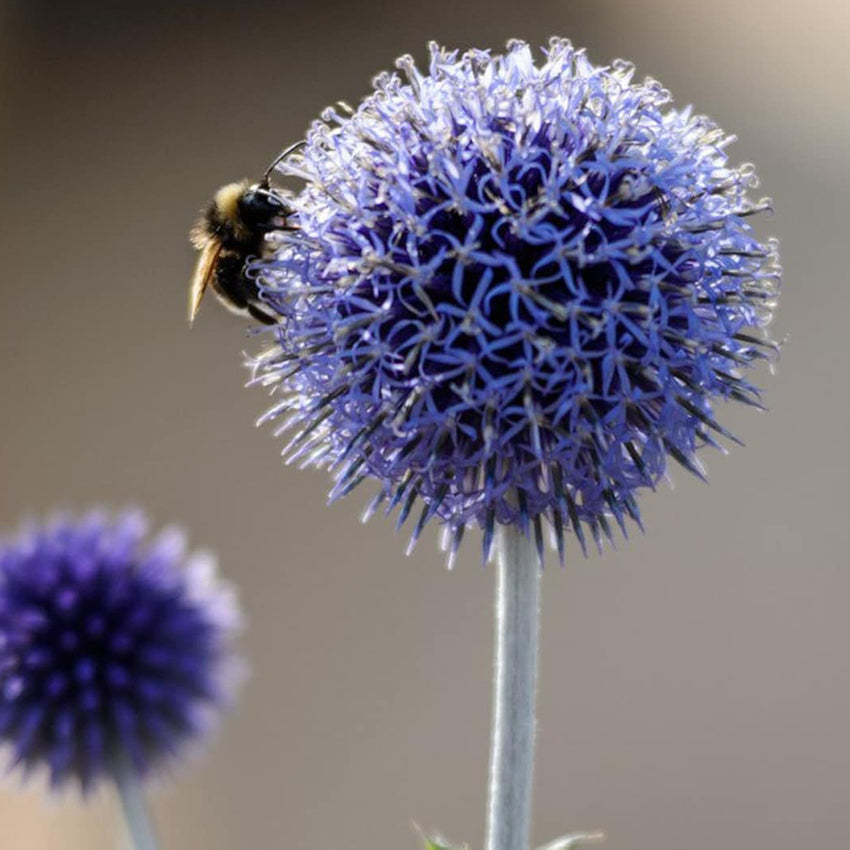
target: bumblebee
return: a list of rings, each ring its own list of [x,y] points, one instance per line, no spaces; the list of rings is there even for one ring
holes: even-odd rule
[[[193,322],[207,288],[211,287],[221,303],[232,312],[252,318],[266,324],[276,324],[280,317],[260,298],[258,284],[245,273],[248,259],[264,255],[267,234],[276,230],[294,230],[288,221],[293,212],[280,190],[270,186],[270,175],[276,166],[304,143],[300,142],[280,154],[269,167],[261,181],[253,184],[246,180],[225,185],[218,190],[191,232],[190,241],[200,253],[189,290],[189,323]]]

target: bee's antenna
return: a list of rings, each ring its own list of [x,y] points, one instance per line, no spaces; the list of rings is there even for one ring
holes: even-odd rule
[[[271,164],[265,173],[263,182],[267,184],[271,174],[278,164],[279,164],[287,158],[293,153],[306,145],[306,141],[302,140],[292,145],[279,154]]]

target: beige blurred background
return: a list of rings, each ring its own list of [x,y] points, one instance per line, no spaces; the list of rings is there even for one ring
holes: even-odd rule
[[[0,527],[59,506],[145,504],[160,522],[183,521],[197,543],[217,549],[225,572],[239,583],[251,626],[244,641],[254,672],[239,708],[203,758],[179,771],[153,798],[165,850],[418,848],[412,821],[476,848],[482,847],[490,705],[492,575],[471,545],[449,575],[430,534],[410,559],[388,521],[358,522],[365,493],[327,509],[324,474],[281,467],[274,438],[252,424],[267,402],[260,391],[243,389],[243,326],[209,300],[191,333],[185,324],[185,286],[194,260],[185,235],[204,198],[221,182],[256,173],[328,103],[363,96],[374,73],[434,38],[453,46],[501,46],[509,36],[543,43],[552,34],[568,36],[600,63],[623,55],[741,137],[733,156],[755,162],[779,213],[759,226],[781,237],[787,279],[776,333],[790,337],[776,376],[761,375],[771,412],[721,411],[749,447],[710,457],[710,488],[675,473],[676,487],[642,499],[648,533],[603,556],[548,569],[544,581],[539,743],[533,834],[538,845],[574,828],[605,828],[610,850],[791,850],[846,847],[850,836],[848,423],[850,416],[847,259],[850,191],[847,33],[850,13],[843,0],[714,0],[710,3],[618,0],[440,0],[285,3],[26,3],[5,3],[0,16],[0,245]],[[0,789],[0,850],[103,850],[116,846],[113,800],[105,793],[83,810],[73,798],[45,803],[38,786],[20,790],[13,778]]]

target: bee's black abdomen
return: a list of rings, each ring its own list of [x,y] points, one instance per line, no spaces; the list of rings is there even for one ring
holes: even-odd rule
[[[214,275],[213,285],[219,295],[239,310],[247,310],[249,292],[243,281],[243,271],[245,259],[242,255],[224,248],[219,255]]]
[[[246,255],[240,252],[223,248],[219,256],[212,284],[221,299],[236,312],[246,313],[255,319],[266,324],[274,324],[277,320],[267,305],[260,299],[258,286],[254,280],[245,275]]]

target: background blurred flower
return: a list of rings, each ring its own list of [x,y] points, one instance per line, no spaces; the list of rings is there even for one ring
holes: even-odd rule
[[[17,539],[0,543],[0,738],[12,749],[13,761],[28,770],[46,765],[54,787],[74,777],[87,791],[98,778],[130,767],[143,776],[206,730],[213,716],[227,700],[239,665],[230,641],[241,619],[233,590],[215,577],[215,562],[209,554],[185,554],[184,534],[173,527],[145,543],[146,523],[140,513],[127,511],[114,518],[95,512],[80,520],[62,518],[44,527],[28,527]]]
[[[747,197],[757,182],[750,165],[731,167],[724,150],[732,139],[704,117],[669,108],[670,95],[654,80],[635,83],[629,62],[596,68],[566,41],[552,40],[539,67],[526,43],[511,42],[504,57],[473,49],[461,55],[432,46],[429,74],[422,75],[407,56],[397,62],[408,78],[383,73],[357,111],[329,109],[308,135],[306,147],[280,167],[307,182],[296,202],[300,232],[281,235],[276,257],[255,264],[269,302],[284,316],[273,349],[255,363],[259,381],[280,391],[284,398],[265,415],[297,431],[290,455],[337,471],[332,497],[344,496],[368,476],[382,484],[375,504],[387,498],[403,523],[418,498],[425,502],[410,542],[435,515],[448,524],[453,554],[471,520],[483,526],[486,558],[496,521],[533,529],[542,550],[542,518],[550,520],[563,559],[563,527],[571,526],[583,550],[587,526],[598,544],[612,533],[608,519],[640,521],[635,493],[661,479],[669,456],[698,476],[704,473],[694,452],[720,435],[734,439],[715,419],[713,399],[733,399],[759,407],[759,394],[739,371],[771,353],[773,344],[756,332],[770,320],[780,276],[776,244],[757,240],[746,219],[770,204]]]

